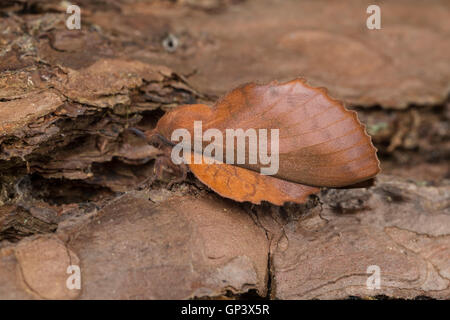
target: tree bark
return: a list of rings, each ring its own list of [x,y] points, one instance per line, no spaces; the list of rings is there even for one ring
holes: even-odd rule
[[[68,16],[60,1],[8,1],[0,5],[0,99],[0,299],[62,298],[67,299],[163,299],[263,297],[273,299],[417,298],[424,296],[439,299],[450,299],[450,192],[448,158],[450,154],[449,111],[450,48],[446,36],[450,21],[444,14],[449,5],[446,1],[423,4],[419,1],[387,3],[382,5],[382,30],[365,30],[366,8],[359,0],[338,4],[332,1],[297,2],[247,1],[127,1],[79,2],[82,9],[82,30],[68,30],[64,24]],[[160,151],[132,133],[129,127],[151,130],[164,112],[179,105],[198,102],[212,105],[219,95],[247,81],[288,80],[301,75],[317,86],[324,86],[358,112],[379,151],[383,172],[369,188],[325,189],[302,205],[275,206],[265,203],[257,206],[221,198],[192,177],[168,190],[166,184],[174,178],[168,174],[148,188],[144,183],[154,172],[154,161]],[[67,289],[67,266],[80,266],[81,290]]]

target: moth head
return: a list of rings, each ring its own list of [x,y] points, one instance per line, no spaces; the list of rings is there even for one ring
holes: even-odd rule
[[[170,141],[171,140],[172,132],[177,129],[187,129],[192,135],[194,126],[194,121],[198,121],[209,120],[211,115],[211,108],[205,105],[201,104],[193,104],[191,105],[184,105],[177,108],[168,112],[158,121],[155,131],[160,135]]]

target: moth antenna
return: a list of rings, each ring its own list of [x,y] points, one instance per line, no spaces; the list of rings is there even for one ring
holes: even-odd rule
[[[153,129],[146,133],[138,129],[133,127],[126,128],[135,134],[139,137],[145,140],[149,143],[152,143],[157,139],[165,144],[165,145],[174,146],[175,144],[170,141],[160,134],[154,129]]]

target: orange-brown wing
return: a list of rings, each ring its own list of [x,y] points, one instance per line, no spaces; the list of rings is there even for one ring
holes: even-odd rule
[[[267,201],[277,205],[282,205],[286,202],[304,203],[309,195],[319,192],[319,188],[307,186],[282,180],[269,176],[265,176],[253,171],[243,168],[231,165],[220,163],[208,164],[204,163],[200,164],[194,164],[193,155],[186,155],[187,158],[191,157],[191,164],[189,164],[190,169],[199,180],[221,196],[232,199],[239,202],[248,201],[258,205],[263,201]]]
[[[308,86],[302,78],[279,84],[275,82],[265,85],[248,84],[240,87],[230,92],[216,104],[210,120],[204,125],[204,129],[217,128],[223,132],[227,129],[268,129],[270,138],[270,129],[279,129],[279,170],[275,177],[303,184],[316,186],[337,187],[349,185],[363,181],[375,176],[380,170],[375,148],[372,143],[363,126],[358,120],[355,112],[347,110],[341,102],[331,99],[327,94],[325,89]],[[259,172],[261,164],[252,165],[242,165],[246,168]]]

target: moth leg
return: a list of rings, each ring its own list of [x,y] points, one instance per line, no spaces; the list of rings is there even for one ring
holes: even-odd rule
[[[164,156],[157,156],[155,160],[152,174],[139,184],[139,189],[143,189],[149,187],[151,187],[156,180],[161,180],[164,169]]]
[[[166,143],[159,135],[152,132],[145,132],[133,127],[128,128],[128,129],[141,138],[146,140],[146,142],[153,145],[161,150],[163,154],[157,157],[156,157],[153,170],[153,175],[144,180],[144,182],[140,185],[145,185],[150,186],[157,180],[162,180],[164,171],[171,174],[176,176],[167,184],[167,188],[171,189],[174,184],[180,183],[186,180],[187,176],[188,168],[185,164],[175,165],[171,160],[171,146]]]
[[[188,168],[185,164],[177,165],[173,164],[170,158],[165,155],[163,155],[156,158],[154,163],[153,174],[142,183],[150,186],[157,180],[163,180],[164,172],[170,173],[171,177],[171,181],[167,184],[166,188],[171,189],[174,184],[180,183],[186,180],[187,176]]]
[[[187,177],[188,167],[186,164],[182,163],[183,164],[178,165],[176,169],[180,173],[178,177],[169,182],[169,183],[167,186],[168,189],[171,189],[173,185],[181,183],[185,181]]]

